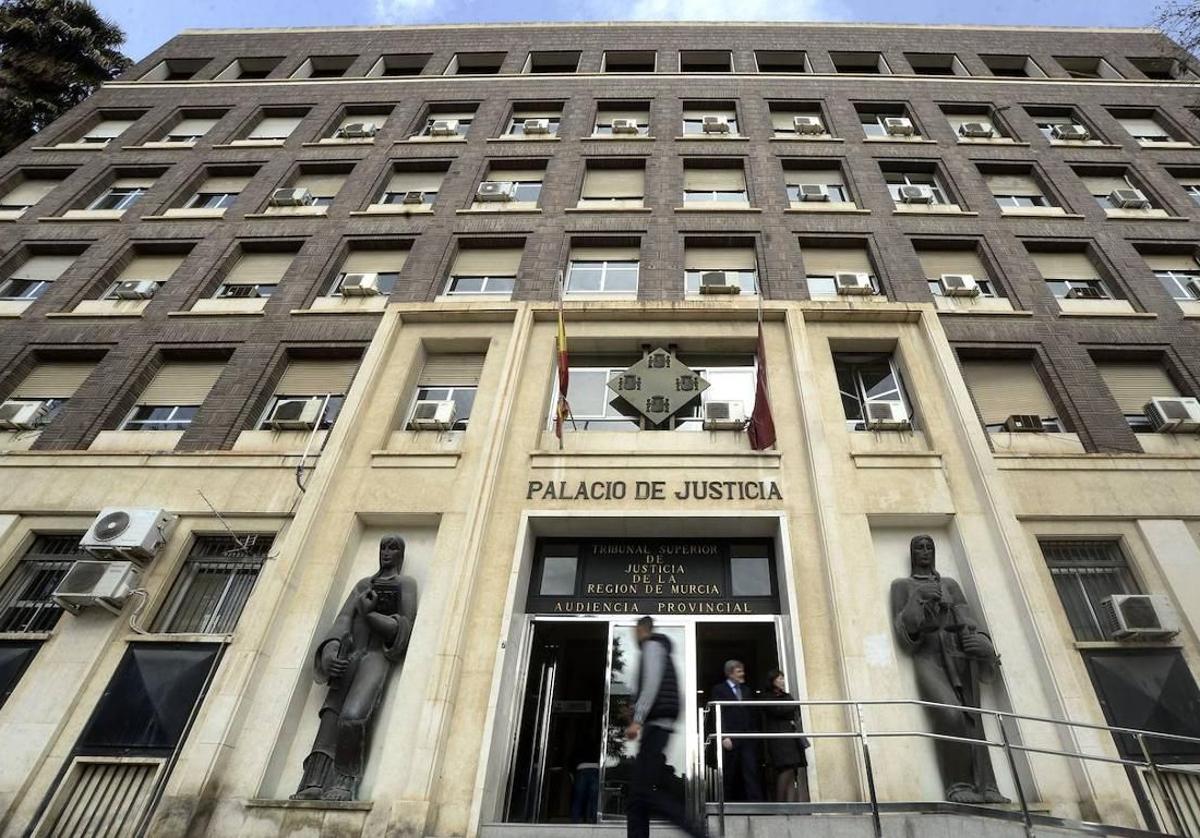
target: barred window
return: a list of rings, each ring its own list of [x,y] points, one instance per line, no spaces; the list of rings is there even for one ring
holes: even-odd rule
[[[1139,593],[1139,587],[1131,572],[1124,554],[1117,542],[1109,540],[1088,540],[1070,541],[1050,540],[1041,542],[1041,547],[1076,639],[1080,641],[1103,641],[1108,639],[1098,615],[1101,601],[1109,596]]]
[[[51,595],[74,562],[89,557],[79,546],[82,533],[38,535],[29,549],[0,588],[0,632],[46,632],[52,630],[61,615],[61,608],[51,599]]]
[[[153,626],[154,631],[165,633],[227,634],[233,632],[254,586],[263,562],[273,542],[272,534],[245,534],[234,536],[202,536],[198,538]]]

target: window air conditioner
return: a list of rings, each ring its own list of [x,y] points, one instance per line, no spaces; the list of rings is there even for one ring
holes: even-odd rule
[[[458,134],[458,120],[446,120],[435,120],[431,123],[429,132],[431,136],[453,136]]]
[[[1134,188],[1120,188],[1112,191],[1109,196],[1109,201],[1117,207],[1124,209],[1145,209],[1150,207],[1150,203],[1147,197],[1141,190]]]
[[[379,126],[372,122],[360,122],[356,123],[348,123],[337,130],[336,135],[345,138],[365,138],[374,137],[379,130]]]
[[[456,403],[451,400],[417,400],[410,422],[410,427],[415,430],[436,430],[440,431],[452,429],[456,419]]]
[[[612,134],[633,134],[635,135],[639,133],[639,127],[637,121],[633,119],[623,118],[617,118],[612,120],[611,125]]]
[[[905,430],[911,427],[907,412],[904,405],[899,401],[872,401],[866,403],[866,412],[865,423],[868,430]]]
[[[550,134],[550,123],[548,119],[542,118],[532,118],[523,120],[523,132],[527,135],[533,134],[538,135]]]
[[[976,138],[990,138],[994,136],[995,132],[994,128],[989,122],[983,121],[973,121],[961,123],[958,130],[959,135],[963,137]]]
[[[46,402],[38,400],[9,400],[0,404],[0,428],[19,431],[35,429],[45,424],[48,411]]]
[[[513,201],[515,197],[515,183],[506,181],[484,181],[479,184],[476,195],[476,200],[482,202],[504,202]]]
[[[915,128],[913,122],[908,117],[885,117],[883,121],[883,125],[887,134],[909,136],[915,134]]]
[[[1054,139],[1062,140],[1083,141],[1090,139],[1090,131],[1083,125],[1076,123],[1061,123],[1053,126],[1051,132]]]
[[[223,285],[216,296],[219,299],[251,299],[260,298],[262,295],[259,289],[256,285],[248,284],[234,284],[230,285]]]
[[[1003,425],[1005,431],[1010,432],[1045,432],[1046,429],[1041,417],[1037,415],[1018,414],[1009,416],[1005,421]]]
[[[703,406],[703,429],[708,430],[742,430],[745,426],[747,420],[743,401],[737,400],[735,401],[708,401]]]
[[[932,204],[934,197],[932,188],[929,185],[921,184],[915,185],[904,185],[899,188],[899,196],[902,203],[911,204]]]
[[[825,127],[820,117],[814,116],[799,115],[793,117],[793,123],[794,129],[797,134],[808,134],[815,135],[825,133]]]
[[[982,292],[973,275],[961,274],[941,274],[939,281],[945,296],[967,296],[972,297],[977,296]]]
[[[838,295],[873,295],[875,291],[870,275],[866,273],[844,272],[835,274],[835,284]]]
[[[1098,288],[1088,286],[1072,287],[1066,293],[1066,299],[1092,299],[1096,300],[1105,299],[1105,297]]]
[[[1185,397],[1172,397],[1168,398],[1153,398],[1145,405],[1144,410],[1154,430],[1160,433],[1192,433],[1200,431],[1200,399]]]
[[[741,286],[723,271],[707,271],[700,274],[699,293],[704,294],[740,294]]]
[[[275,405],[266,421],[269,427],[275,430],[312,430],[319,422],[325,398],[319,397],[301,398],[281,399]]]
[[[1109,638],[1116,640],[1164,640],[1176,636],[1180,630],[1179,619],[1168,597],[1160,595],[1114,595],[1101,600],[1099,617]]]
[[[798,197],[801,202],[825,202],[830,200],[829,190],[826,184],[800,184],[798,187]]]
[[[126,281],[118,283],[113,292],[115,298],[123,300],[144,300],[153,297],[158,287],[158,283],[152,280],[141,280],[139,281]]]
[[[298,207],[311,205],[313,201],[313,196],[309,189],[301,187],[299,188],[285,188],[277,189],[272,193],[269,204],[276,207]]]
[[[166,539],[176,517],[160,508],[124,508],[111,507],[102,509],[80,541],[80,547],[98,557],[111,557],[115,556],[137,560],[151,560]]]
[[[89,606],[98,605],[114,614],[119,614],[126,598],[136,588],[139,574],[131,561],[103,561],[81,560],[73,563],[52,594],[52,599],[65,610],[76,613]]]
[[[402,204],[409,205],[421,205],[424,201],[424,192],[417,190],[411,190],[403,193]]]
[[[340,286],[340,291],[343,296],[374,296],[380,294],[377,273],[349,273],[344,276]]]
[[[721,133],[726,134],[730,133],[731,128],[728,117],[716,115],[704,115],[702,121],[702,129],[704,133]]]

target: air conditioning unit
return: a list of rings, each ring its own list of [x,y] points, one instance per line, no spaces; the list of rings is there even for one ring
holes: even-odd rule
[[[829,201],[830,197],[828,187],[823,184],[800,184],[798,187],[798,197],[801,202],[824,202]]]
[[[372,122],[358,122],[344,125],[336,131],[337,136],[348,138],[361,138],[374,137],[379,130],[379,126]]]
[[[699,290],[700,294],[739,294],[741,290],[740,284],[730,277],[723,271],[706,271],[700,274]]]
[[[973,275],[961,274],[941,274],[939,281],[945,296],[967,296],[971,297],[978,296],[982,291]]]
[[[899,401],[873,401],[866,403],[866,412],[865,423],[868,430],[905,430],[911,427],[908,415],[904,405]]]
[[[976,138],[990,138],[994,136],[995,132],[994,128],[989,122],[983,121],[973,121],[961,123],[958,130],[959,135],[963,137]]]
[[[639,133],[639,127],[636,119],[622,118],[616,118],[612,120],[611,129],[613,134],[630,134],[635,135]]]
[[[1076,123],[1064,123],[1054,125],[1051,131],[1053,138],[1061,140],[1084,141],[1090,139],[1091,135],[1089,130],[1083,125]]]
[[[716,115],[704,115],[702,121],[702,129],[704,133],[719,133],[726,134],[730,133],[731,127],[727,117]]]
[[[45,424],[48,411],[46,402],[38,400],[9,400],[0,404],[0,428],[19,431],[35,429]]]
[[[266,421],[269,427],[276,430],[310,430],[315,428],[320,419],[325,398],[320,397],[281,399],[274,406]]]
[[[913,122],[908,117],[885,117],[883,120],[883,125],[887,134],[909,136],[915,134],[915,128]]]
[[[1200,399],[1186,397],[1172,397],[1168,398],[1153,398],[1145,405],[1144,410],[1154,430],[1160,433],[1192,433],[1200,431]]]
[[[1019,414],[1009,416],[1005,421],[1003,425],[1005,431],[1012,432],[1045,432],[1045,427],[1041,417],[1037,415],[1029,414]]]
[[[113,294],[117,299],[128,300],[144,300],[153,297],[158,287],[158,283],[152,280],[142,280],[138,281],[126,281],[118,283],[114,289]]]
[[[339,290],[343,296],[374,296],[380,294],[377,273],[349,273],[344,276]]]
[[[799,115],[793,117],[793,123],[794,129],[797,134],[802,134],[817,135],[825,133],[825,127],[820,117],[814,116]]]
[[[262,295],[258,287],[252,284],[232,284],[230,285],[223,285],[216,296],[219,299],[251,299],[260,298]]]
[[[933,190],[929,185],[921,184],[915,185],[904,185],[899,188],[899,196],[902,203],[911,204],[929,204],[933,203],[934,197]]]
[[[1114,595],[1101,600],[1099,617],[1110,640],[1166,640],[1180,633],[1179,619],[1168,597],[1161,595]]]
[[[843,272],[835,274],[835,284],[838,295],[873,295],[875,291],[870,275],[866,273]]]
[[[128,561],[103,561],[81,560],[73,563],[51,595],[53,600],[65,610],[76,613],[89,606],[98,605],[115,614],[119,614],[126,598],[136,588],[139,574],[133,563]]]
[[[1065,296],[1068,299],[1105,299],[1104,294],[1097,288],[1089,286],[1081,286],[1068,289]]]
[[[743,402],[739,400],[733,401],[708,401],[703,406],[703,429],[708,430],[741,430],[745,427],[747,419]]]
[[[506,202],[515,200],[515,183],[506,181],[484,181],[479,184],[476,195],[476,200],[482,202]]]
[[[311,205],[314,197],[308,188],[300,188],[285,188],[277,189],[272,193],[269,204],[275,207],[299,207]]]
[[[1109,201],[1117,207],[1124,209],[1145,209],[1151,207],[1150,202],[1146,196],[1141,190],[1134,188],[1120,188],[1112,191],[1109,195]]]
[[[424,201],[424,193],[419,190],[412,190],[404,192],[403,194],[401,203],[407,205],[421,205]]]
[[[99,558],[116,556],[137,560],[151,560],[166,539],[176,517],[160,508],[124,508],[111,507],[102,509],[80,541],[80,547]]]
[[[523,120],[523,132],[527,135],[544,135],[550,133],[550,120],[543,118],[531,118]]]
[[[456,404],[451,400],[417,400],[410,422],[410,427],[415,430],[436,430],[440,431],[452,429],[456,419]]]
[[[458,132],[458,120],[447,119],[445,120],[435,120],[431,123],[429,131],[431,136],[455,136]]]

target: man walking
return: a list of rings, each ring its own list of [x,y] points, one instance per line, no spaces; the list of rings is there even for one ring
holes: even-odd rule
[[[724,763],[725,799],[729,801],[762,802],[764,798],[761,786],[757,740],[745,738],[723,738],[721,745],[725,752]],[[740,660],[728,660],[724,667],[726,678],[711,689],[710,700],[745,703],[754,698],[746,684],[745,667]],[[750,733],[756,730],[756,712],[747,706],[723,706],[722,733]]]
[[[638,688],[632,720],[625,731],[628,740],[640,739],[632,773],[631,794],[627,812],[627,838],[649,838],[651,813],[664,818],[695,838],[704,838],[704,830],[688,821],[682,801],[659,788],[665,776],[666,762],[664,752],[680,710],[680,695],[677,674],[671,658],[671,640],[663,634],[655,633],[653,618],[644,615],[637,623],[636,636],[640,649]]]

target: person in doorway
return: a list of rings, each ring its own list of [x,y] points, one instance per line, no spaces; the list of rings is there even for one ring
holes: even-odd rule
[[[759,750],[757,741],[749,738],[731,738],[725,737],[720,744],[724,751],[724,775],[725,797],[726,801],[762,802],[764,798],[760,781]],[[710,700],[742,703],[753,701],[753,696],[746,682],[746,672],[743,662],[729,659],[724,665],[725,679],[710,690]],[[744,706],[724,706],[722,713],[722,733],[751,733],[757,731],[757,712],[748,705]]]
[[[632,719],[626,730],[626,738],[640,742],[632,773],[630,799],[627,810],[627,838],[650,838],[650,816],[657,815],[669,821],[694,838],[704,838],[705,832],[703,828],[688,821],[682,800],[666,793],[661,787],[666,776],[665,749],[680,711],[681,699],[678,677],[671,656],[672,644],[668,637],[655,631],[652,617],[644,616],[637,622],[636,635],[640,650],[639,672]]]
[[[793,738],[767,738],[765,748],[768,764],[774,777],[773,802],[807,802],[809,798],[806,766],[805,749],[809,747],[808,739],[798,735]],[[799,707],[790,706],[767,706],[762,708],[764,719],[764,732],[779,734],[798,734],[802,729]],[[762,696],[764,701],[794,701],[793,697],[787,692],[784,674],[777,668],[768,673],[767,684]]]

